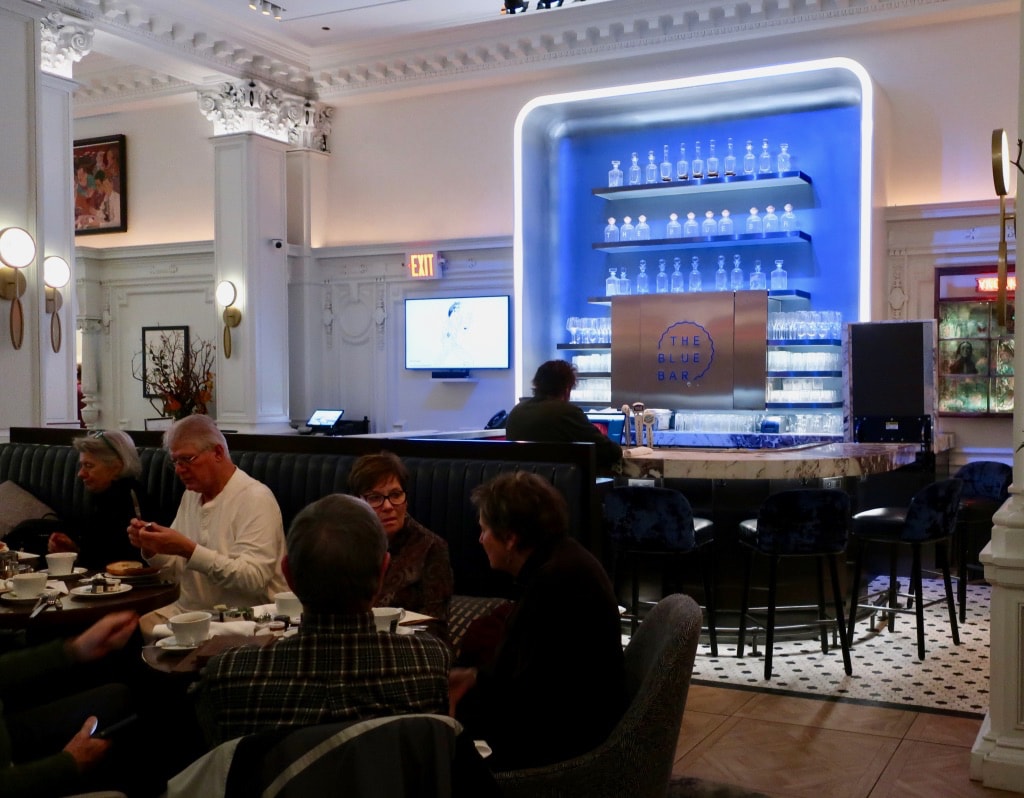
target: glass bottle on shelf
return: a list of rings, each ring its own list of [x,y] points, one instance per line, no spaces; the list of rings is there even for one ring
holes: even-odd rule
[[[691,260],[691,272],[688,278],[688,290],[691,292],[701,292],[701,275],[699,269],[699,262],[697,256],[693,256]]]
[[[715,220],[713,211],[709,210],[706,212],[704,220],[701,227],[701,235],[708,236],[716,235],[718,231],[718,225],[716,220]]]
[[[678,238],[682,237],[682,226],[678,220],[678,214],[674,213],[670,213],[669,221],[666,227],[666,238]]]
[[[618,295],[618,284],[617,269],[613,267],[609,269],[609,275],[605,281],[605,296],[614,296]]]
[[[661,180],[664,182],[670,182],[672,179],[672,164],[669,157],[669,147],[667,144],[663,146],[663,160],[660,165],[660,170]]]
[[[736,158],[734,153],[733,142],[732,138],[730,136],[727,141],[727,153],[723,160],[724,175],[731,176],[736,174]]]
[[[666,272],[666,263],[664,258],[659,259],[659,270],[655,280],[656,293],[661,294],[669,292],[669,277]]]
[[[689,163],[687,159],[685,144],[681,142],[680,147],[680,154],[679,159],[676,164],[676,176],[678,180],[684,180],[688,179],[689,171]]]
[[[618,295],[630,295],[632,292],[632,287],[629,279],[627,275],[626,268],[622,267],[620,270],[620,274],[618,282]]]
[[[629,185],[639,185],[641,182],[641,170],[638,161],[638,154],[634,151],[631,156],[631,164],[628,173],[628,179]]]
[[[683,238],[698,237],[700,229],[695,217],[695,213],[691,211],[687,213],[687,220],[683,225]]]
[[[671,293],[684,293],[684,277],[681,271],[681,257],[675,257],[673,264],[673,272],[671,276]]]
[[[641,259],[639,263],[639,273],[636,282],[636,294],[649,294],[649,278],[646,272],[646,260]]]
[[[612,168],[608,173],[608,187],[620,187],[623,183],[623,171],[619,168],[621,162],[618,160],[612,160]]]
[[[768,205],[766,208],[766,212],[763,218],[763,229],[764,233],[771,233],[779,231],[779,217],[774,213],[775,209],[773,205]]]
[[[746,221],[745,229],[747,234],[757,234],[763,232],[763,226],[762,219],[759,214],[757,207],[751,207],[749,216]]]
[[[771,172],[773,167],[772,158],[768,148],[768,138],[763,138],[762,149],[759,160],[759,172],[763,174]]]
[[[658,166],[655,161],[654,150],[649,150],[648,161],[646,168],[646,183],[649,184],[657,183],[659,178],[659,173]]]
[[[620,241],[632,241],[636,240],[635,227],[634,227],[630,216],[625,216],[620,231]]]
[[[783,267],[783,260],[779,259],[775,261],[775,269],[771,272],[770,279],[771,290],[775,291],[782,290],[786,290],[788,285],[788,276],[786,271]]]
[[[698,179],[704,177],[704,162],[701,156],[701,148],[700,143],[698,140],[695,144],[694,156],[691,162],[691,174],[694,179]]]
[[[755,260],[754,265],[754,270],[750,275],[749,284],[750,290],[765,290],[766,286],[765,276],[761,269],[761,260]]]
[[[781,173],[790,171],[791,167],[791,157],[787,147],[789,147],[788,143],[780,143],[780,151],[777,156],[777,171]]]
[[[706,173],[708,177],[718,177],[719,173],[719,159],[716,153],[716,144],[714,139],[709,139],[709,152],[706,165]]]
[[[797,217],[793,211],[793,205],[787,202],[784,206],[784,212],[780,218],[780,229],[783,231],[797,231],[799,228]]]
[[[619,229],[615,223],[616,221],[614,217],[609,217],[608,222],[604,230],[604,242],[618,242],[620,239]]]
[[[730,211],[727,209],[723,209],[721,218],[718,224],[718,235],[732,235],[734,232],[734,223],[731,217]]]
[[[718,255],[718,267],[715,273],[715,291],[726,291],[728,286],[728,275],[725,269],[725,255]]]
[[[637,240],[650,240],[651,234],[650,227],[647,223],[645,215],[641,214],[638,219],[638,223],[635,229],[636,237]]]
[[[753,152],[753,144],[751,140],[748,140],[745,146],[746,151],[743,158],[743,170],[744,174],[754,174],[756,163],[756,158]]]
[[[744,278],[744,274],[740,265],[741,261],[739,254],[734,254],[733,261],[733,268],[730,275],[730,286],[731,290],[736,291],[743,290],[746,283]]]

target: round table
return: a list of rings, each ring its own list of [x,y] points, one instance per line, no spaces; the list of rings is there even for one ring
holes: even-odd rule
[[[153,584],[132,584],[132,589],[120,594],[83,598],[69,594],[62,597],[62,610],[48,608],[33,618],[28,617],[35,606],[35,602],[13,603],[0,597],[0,630],[13,630],[24,629],[30,632],[41,632],[49,636],[57,630],[84,629],[111,611],[132,610],[141,615],[175,602],[179,596],[179,586],[172,582],[158,582]],[[67,580],[66,584],[71,588],[77,585],[75,581]]]

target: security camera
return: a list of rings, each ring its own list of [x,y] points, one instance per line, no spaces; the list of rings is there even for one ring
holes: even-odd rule
[[[274,238],[269,241],[275,249],[281,249],[284,245],[283,239]]]

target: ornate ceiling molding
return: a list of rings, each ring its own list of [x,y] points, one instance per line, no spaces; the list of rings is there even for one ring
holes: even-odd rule
[[[197,90],[224,80],[258,80],[267,86],[315,100],[492,78],[498,73],[511,76],[635,56],[726,44],[730,42],[849,27],[876,27],[961,17],[1019,13],[1017,0],[619,0],[591,5],[581,3],[566,14],[527,14],[415,36],[367,43],[357,51],[330,49],[300,52],[236,31],[199,30],[172,18],[173,7],[161,5],[159,15],[123,0],[43,0],[43,5],[81,17],[103,31],[206,69],[207,82],[192,81]],[[158,66],[150,83],[173,82]],[[104,89],[93,84],[91,98],[96,102]]]

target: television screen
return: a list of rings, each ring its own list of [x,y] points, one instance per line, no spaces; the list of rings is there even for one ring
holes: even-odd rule
[[[307,422],[306,426],[314,428],[331,428],[343,417],[344,409],[319,409],[315,410]]]
[[[464,296],[441,298],[407,299],[405,303],[405,368],[412,369],[458,370],[475,369],[504,369],[510,366],[510,300],[508,296]]]

